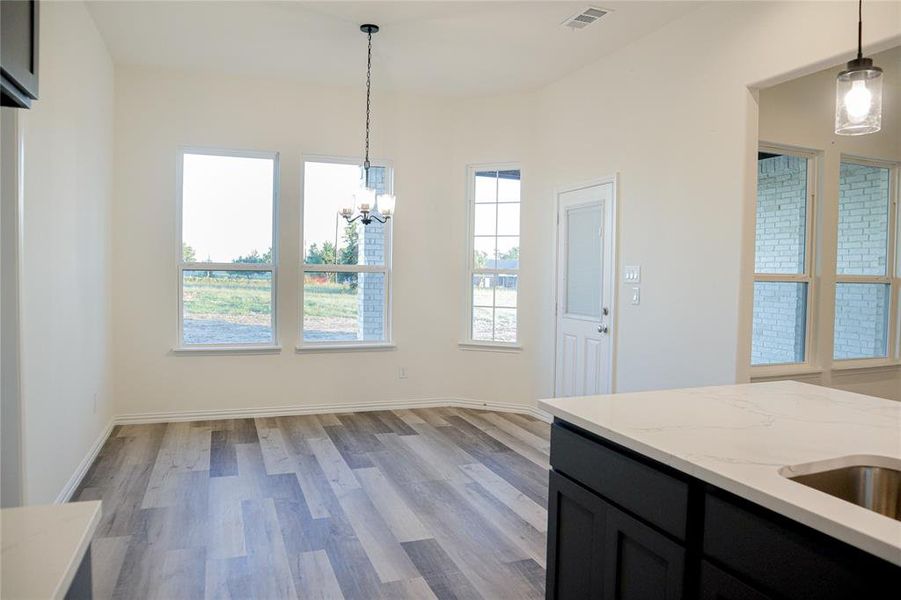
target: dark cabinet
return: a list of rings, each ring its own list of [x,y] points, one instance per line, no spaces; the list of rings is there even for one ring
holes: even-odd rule
[[[700,600],[773,600],[771,597],[755,589],[729,574],[706,561],[702,561],[700,585]]]
[[[901,568],[829,536],[572,425],[558,421],[552,426],[548,515],[547,599],[589,599],[646,600],[686,598],[706,600],[730,600],[894,598],[901,575]]]
[[[38,52],[39,8],[37,0],[0,0],[0,105],[29,108],[32,100],[38,98]]]
[[[552,516],[548,536],[548,597],[561,600],[586,598],[632,600],[674,600],[681,598],[684,573],[684,550],[680,545],[614,507],[583,487],[553,471],[550,475],[549,511]]]

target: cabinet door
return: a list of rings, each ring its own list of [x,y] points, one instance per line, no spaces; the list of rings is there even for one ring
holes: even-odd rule
[[[38,32],[39,14],[37,0],[24,0],[12,2],[3,1],[0,5],[0,64],[0,84],[3,94],[3,104],[27,107],[30,103],[30,99],[36,99],[38,88]]]
[[[602,571],[603,562],[605,521],[610,507],[597,496],[554,471],[550,471],[549,478],[547,577],[546,598],[557,600],[603,598]]]
[[[611,507],[607,514],[605,532],[604,567],[604,598],[612,600],[676,600],[681,598],[685,570],[684,561],[684,548],[655,530],[620,511]]]
[[[629,600],[675,600],[681,597],[684,572],[684,549],[665,536],[615,508],[598,496],[556,472],[552,471],[550,477],[547,582],[547,598],[558,600],[576,599]]]
[[[703,560],[702,562],[699,600],[771,600],[771,597],[749,586],[743,582]]]

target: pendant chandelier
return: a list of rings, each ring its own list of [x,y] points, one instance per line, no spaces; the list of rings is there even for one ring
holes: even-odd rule
[[[395,205],[395,198],[393,194],[377,194],[370,181],[370,169],[371,165],[369,157],[370,135],[371,105],[372,35],[379,31],[379,26],[371,24],[364,24],[359,29],[367,35],[368,42],[367,57],[366,86],[365,121],[365,147],[361,182],[360,188],[354,195],[354,208],[343,208],[339,214],[350,223],[360,220],[364,225],[368,225],[373,221],[385,224],[392,216]]]
[[[858,42],[858,53],[856,58],[848,62],[845,70],[838,74],[836,84],[835,134],[851,136],[869,134],[881,131],[883,70],[873,64],[872,59],[863,57],[862,50],[862,0],[859,1]]]

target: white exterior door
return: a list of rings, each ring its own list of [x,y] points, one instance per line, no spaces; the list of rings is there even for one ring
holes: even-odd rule
[[[615,190],[613,180],[558,193],[557,250],[556,344],[555,392],[556,397],[612,393],[611,366],[614,285],[614,212]]]

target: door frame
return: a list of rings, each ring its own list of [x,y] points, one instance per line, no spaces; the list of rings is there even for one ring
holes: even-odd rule
[[[618,291],[617,286],[619,279],[618,238],[619,229],[618,206],[618,187],[619,172],[612,175],[554,188],[555,225],[554,242],[554,298],[553,305],[554,351],[552,357],[553,379],[552,377],[553,397],[557,395],[557,382],[558,336],[559,330],[558,317],[560,294],[559,284],[560,280],[560,222],[561,194],[612,183],[612,200],[607,210],[611,226],[609,235],[605,236],[605,254],[608,258],[611,285],[610,304],[609,308],[610,346],[608,355],[609,380],[607,393],[616,393],[616,361],[619,317],[616,308]]]

